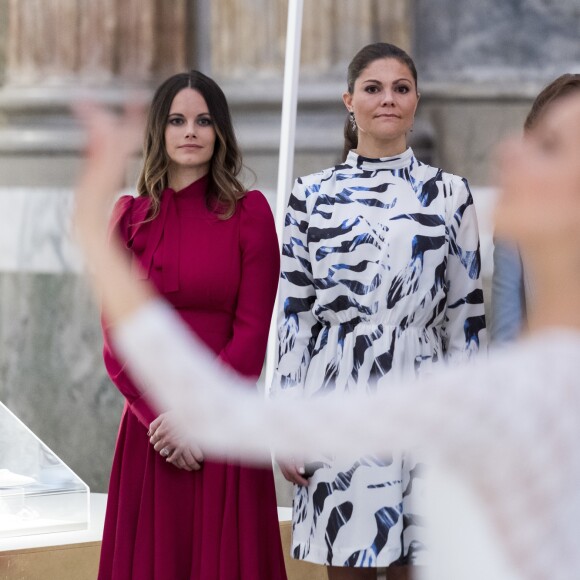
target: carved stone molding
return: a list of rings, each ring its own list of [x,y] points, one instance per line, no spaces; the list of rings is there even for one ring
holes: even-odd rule
[[[9,0],[7,40],[7,84],[19,86],[66,84],[79,82],[97,85],[110,82],[144,83],[161,76],[165,76],[185,68],[187,52],[188,0]]]
[[[409,50],[412,40],[412,0],[305,0],[304,7],[302,45],[302,72],[305,77],[340,76],[355,53],[366,44],[377,41],[389,41]],[[211,0],[211,31],[212,71],[222,78],[238,79],[260,77],[281,77],[283,69],[286,23],[288,0]]]

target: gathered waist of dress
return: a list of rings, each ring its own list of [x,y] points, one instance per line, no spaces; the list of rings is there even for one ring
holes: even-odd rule
[[[370,318],[356,317],[349,320],[343,321],[335,319],[331,320],[319,318],[320,323],[324,326],[329,328],[336,328],[348,332],[352,332],[361,329],[376,328],[380,326],[385,330],[391,329],[410,330],[414,330],[418,332],[423,332],[429,329],[436,329],[432,326],[426,327],[425,325],[409,322],[408,317],[403,318],[399,321],[395,321],[390,317],[376,317]]]

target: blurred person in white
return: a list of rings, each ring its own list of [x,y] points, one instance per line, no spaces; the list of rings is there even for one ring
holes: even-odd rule
[[[83,116],[90,136],[86,164],[77,188],[76,230],[92,274],[92,280],[115,327],[112,336],[132,372],[160,408],[172,408],[173,426],[183,438],[194,437],[209,449],[226,453],[235,449],[244,452],[247,459],[269,460],[271,451],[287,457],[300,452],[318,453],[335,452],[349,459],[363,453],[385,453],[393,448],[420,445],[429,449],[434,460],[450,467],[481,496],[500,544],[518,577],[528,580],[570,580],[578,578],[580,567],[580,540],[577,532],[580,510],[580,350],[580,97],[571,95],[549,110],[542,126],[530,140],[507,143],[500,152],[500,198],[496,215],[496,232],[525,250],[529,269],[534,278],[536,307],[529,315],[529,333],[520,342],[489,358],[464,367],[448,368],[400,388],[380,392],[375,395],[290,401],[265,401],[238,386],[241,380],[215,365],[194,338],[151,287],[136,284],[117,246],[105,244],[107,215],[111,199],[120,186],[137,120],[135,112],[117,120],[101,110],[84,109]]]
[[[515,340],[527,326],[527,311],[533,308],[534,285],[525,266],[525,258],[516,245],[501,238],[495,233],[493,258],[494,264],[492,282],[491,305],[491,339],[494,344],[499,345]],[[544,88],[535,99],[524,123],[524,135],[533,135],[535,130],[543,124],[546,111],[561,99],[573,94],[580,95],[580,74],[567,73],[558,77]]]

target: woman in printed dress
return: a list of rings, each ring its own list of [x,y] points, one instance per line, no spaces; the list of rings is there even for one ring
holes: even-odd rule
[[[289,202],[283,239],[279,324],[279,360],[273,386],[274,397],[316,397],[331,392],[375,392],[387,388],[397,377],[428,373],[434,364],[447,360],[468,359],[485,345],[485,323],[477,219],[467,180],[419,162],[407,144],[419,99],[416,68],[411,58],[400,48],[383,42],[364,47],[348,66],[348,89],[343,96],[348,115],[345,130],[345,159],[342,164],[296,180]],[[425,470],[416,453],[410,452],[365,457],[354,463],[335,462],[329,457],[300,458],[279,463],[286,479],[295,484],[292,557],[327,565],[330,580],[376,578],[376,567],[389,567],[388,578],[408,578],[409,566],[425,563],[424,531],[421,527],[421,504]]]

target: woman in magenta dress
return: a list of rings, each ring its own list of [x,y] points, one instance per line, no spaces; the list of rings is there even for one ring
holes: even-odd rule
[[[111,226],[122,238],[137,277],[150,280],[192,330],[196,332],[226,365],[249,377],[257,378],[261,371],[279,272],[279,253],[273,218],[265,197],[258,191],[246,191],[236,177],[242,165],[225,96],[215,82],[197,71],[172,76],[159,87],[153,99],[147,124],[143,168],[138,182],[138,197],[124,196],[116,203]],[[277,580],[286,578],[280,540],[272,470],[212,460],[197,447],[185,444],[172,433],[170,413],[157,416],[110,347],[105,323],[104,359],[109,375],[126,399],[118,437],[111,477],[99,574],[99,580]]]

